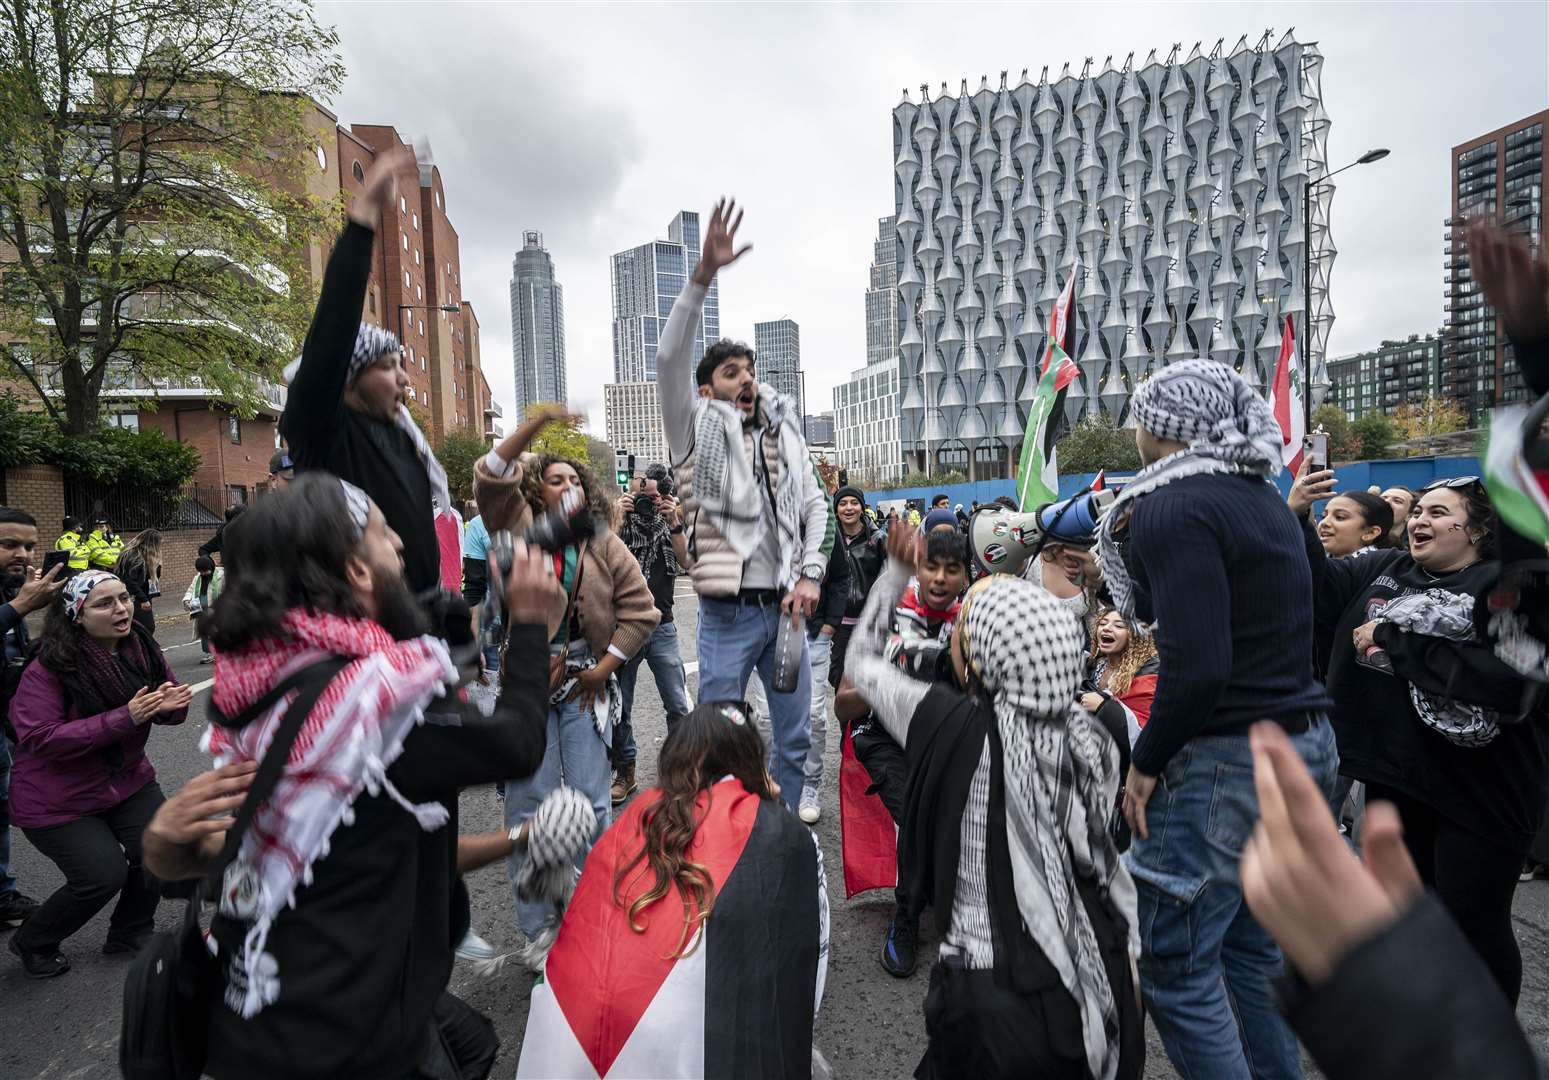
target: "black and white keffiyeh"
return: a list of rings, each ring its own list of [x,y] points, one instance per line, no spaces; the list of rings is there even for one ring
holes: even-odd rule
[[[1396,598],[1381,609],[1377,621],[1389,623],[1407,632],[1459,641],[1479,641],[1474,624],[1475,599],[1472,595],[1453,593],[1438,588]],[[1410,683],[1409,690],[1411,701],[1421,721],[1456,745],[1467,747],[1481,747],[1490,743],[1499,733],[1499,714],[1493,710],[1460,702],[1425,691]]]
[[[596,813],[587,797],[573,787],[561,786],[553,791],[540,802],[529,821],[526,856],[518,873],[516,885],[518,895],[525,900],[546,899],[559,904],[565,904],[574,885],[576,861],[588,848],[597,830]]]
[[[965,659],[992,701],[1004,755],[1005,823],[1018,910],[1026,927],[1080,1007],[1083,1041],[1091,1076],[1111,1080],[1119,1066],[1118,1013],[1096,936],[1076,885],[1077,876],[1094,881],[1126,921],[1131,955],[1139,953],[1135,887],[1119,856],[1109,828],[1117,791],[1119,755],[1111,736],[1074,701],[1084,668],[1083,634],[1076,617],[1032,583],[1006,575],[992,575],[976,585],[963,605]]]
[[[743,416],[733,403],[710,398],[699,398],[695,406],[695,457],[693,491],[700,508],[717,531],[743,560],[750,558],[763,541],[769,522],[764,512],[762,435],[765,425],[777,433],[779,474],[773,493],[779,552],[779,587],[793,587],[799,575],[801,490],[811,469],[801,429],[801,415],[793,399],[779,394],[768,386],[761,386],[757,406],[764,424],[754,427],[754,463],[750,463],[743,447]]]
[[[672,545],[670,530],[665,520],[659,516],[647,520],[636,514],[627,514],[618,531],[619,536],[639,563],[646,581],[651,582],[659,567],[663,567],[668,575],[676,576],[681,572]]]
[[[394,423],[409,436],[421,461],[430,484],[433,504],[432,515],[451,509],[447,475],[406,406],[399,403]],[[363,322],[359,327],[348,367],[348,381],[352,382],[384,355],[401,353],[402,346],[395,334],[382,328]],[[300,366],[301,358],[296,358],[283,372],[284,381],[288,384],[293,380]]]
[[[1120,523],[1126,522],[1136,499],[1175,480],[1194,475],[1212,473],[1250,474],[1270,480],[1280,472],[1282,436],[1269,405],[1230,366],[1198,357],[1168,365],[1139,386],[1132,399],[1129,413],[1136,424],[1158,438],[1184,443],[1186,447],[1145,467],[1121,492],[1099,523],[1097,551],[1105,582],[1117,608],[1129,619],[1135,614],[1132,585],[1116,535]]]
[[[622,699],[616,674],[609,676],[604,689],[593,702],[593,725],[598,735],[608,747],[612,745],[612,733],[622,720]],[[582,654],[582,659],[572,655],[566,658],[566,672],[560,686],[551,693],[548,704],[556,709],[569,698],[581,673],[597,666],[597,659],[589,654]]]

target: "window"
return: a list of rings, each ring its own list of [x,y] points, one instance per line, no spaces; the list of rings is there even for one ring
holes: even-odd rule
[[[418,322],[418,330],[421,335],[425,335],[425,325],[422,318]]]
[[[406,233],[401,233],[401,238],[403,250],[408,251],[409,249],[409,242]]]
[[[353,176],[357,182],[363,182],[364,178],[364,171],[359,159],[353,162],[351,171]]]
[[[411,214],[413,229],[419,230],[420,224],[417,211],[413,211]]]
[[[328,166],[328,160],[327,155],[324,149],[320,144],[315,147],[315,154],[320,170],[326,171]]]
[[[420,249],[416,248],[414,251],[414,261],[416,265],[421,265],[421,254]]]
[[[376,314],[377,309],[376,296],[374,290],[368,293],[368,307],[371,314]]]
[[[140,431],[139,416],[137,412],[114,413],[108,417],[108,426],[134,431]]]
[[[411,284],[411,277],[409,271],[405,270],[404,273],[404,286],[407,291]]]
[[[421,286],[415,285],[416,300],[423,300],[423,294]]]
[[[241,436],[241,425],[240,418],[235,414],[228,415],[228,432],[230,443],[234,445],[240,445],[242,441]]]
[[[400,196],[400,213],[404,214],[408,213],[406,199],[402,196]]]

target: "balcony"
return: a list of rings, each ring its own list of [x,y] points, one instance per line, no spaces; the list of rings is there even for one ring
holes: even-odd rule
[[[123,366],[109,366],[103,381],[100,396],[103,400],[120,402],[207,401],[255,408],[259,415],[277,419],[284,410],[287,399],[287,387],[282,383],[274,382],[257,375],[239,376],[248,386],[240,401],[216,387],[210,386],[198,375],[186,374],[150,377]],[[62,394],[58,372],[48,372],[39,380],[50,395]]]

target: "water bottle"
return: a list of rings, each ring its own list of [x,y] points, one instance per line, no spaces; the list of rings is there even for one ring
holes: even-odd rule
[[[798,614],[794,620],[782,613],[779,620],[774,668],[770,691],[777,693],[793,693],[798,686],[800,670],[806,643],[805,619]]]

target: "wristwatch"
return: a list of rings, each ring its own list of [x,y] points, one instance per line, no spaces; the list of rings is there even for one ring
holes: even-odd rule
[[[675,526],[669,527],[669,535],[680,535],[684,533],[685,529],[683,525],[680,524]]]

